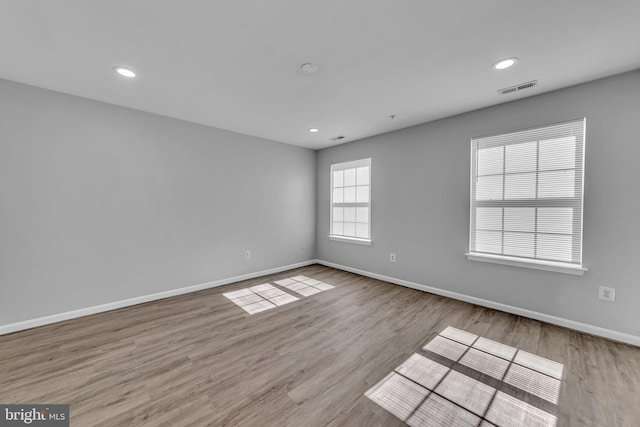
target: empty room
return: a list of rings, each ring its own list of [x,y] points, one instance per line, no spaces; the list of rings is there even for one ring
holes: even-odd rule
[[[637,426],[640,415],[640,281],[632,266],[639,258],[640,108],[640,2],[627,0],[491,1],[354,0],[350,1],[0,0],[0,426]]]

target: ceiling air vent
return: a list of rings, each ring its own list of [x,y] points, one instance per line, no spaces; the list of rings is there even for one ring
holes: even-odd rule
[[[504,95],[515,92],[531,88],[536,86],[537,84],[537,80],[533,80],[533,81],[528,82],[509,87],[498,90],[499,95]]]
[[[334,137],[329,140],[333,141],[337,141],[345,138],[345,136],[341,135]]]

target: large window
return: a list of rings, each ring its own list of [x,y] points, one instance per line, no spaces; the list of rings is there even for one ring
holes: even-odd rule
[[[364,159],[355,161],[331,165],[331,201],[330,238],[338,240],[345,240],[368,244],[371,242],[370,219],[371,215],[370,208],[370,181],[371,159]]]
[[[582,232],[585,118],[568,122],[496,136],[473,138],[471,142],[471,198],[469,259],[504,263],[578,274],[582,274]]]

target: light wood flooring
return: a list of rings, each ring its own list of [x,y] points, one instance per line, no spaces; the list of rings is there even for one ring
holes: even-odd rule
[[[557,408],[558,426],[640,426],[640,349],[532,320],[398,286],[318,265],[314,265],[252,280],[0,336],[0,403],[70,403],[72,426],[184,426],[188,425],[243,426],[389,426],[405,424],[366,397],[364,393],[449,325],[561,363],[564,371]],[[223,293],[302,274],[336,286],[328,290],[268,311],[250,315],[224,297]]]

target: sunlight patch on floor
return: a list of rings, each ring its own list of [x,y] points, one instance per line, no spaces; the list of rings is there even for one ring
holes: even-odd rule
[[[240,307],[248,313],[253,314],[261,312],[299,300],[299,298],[286,292],[281,289],[276,287],[269,283],[266,283],[226,293],[222,295]],[[318,293],[334,288],[335,286],[301,275],[290,278],[274,281],[275,284],[288,289],[306,297]]]
[[[414,353],[392,372],[365,393],[368,398],[411,426],[438,426],[442,425],[471,426],[555,426],[557,422],[556,416],[544,410],[558,404],[563,368],[563,364],[452,327],[448,327],[423,347],[424,354]]]
[[[300,294],[306,297],[324,291],[335,288],[333,287],[335,286],[301,275],[273,282],[278,285]]]
[[[279,306],[293,302],[298,300],[298,298],[279,289],[270,284],[264,284],[223,294],[226,298],[230,300],[250,314],[253,314],[268,310]]]
[[[375,386],[365,393],[366,396],[402,420],[406,420],[415,409],[426,397],[429,391],[406,378],[396,373],[392,372]]]

